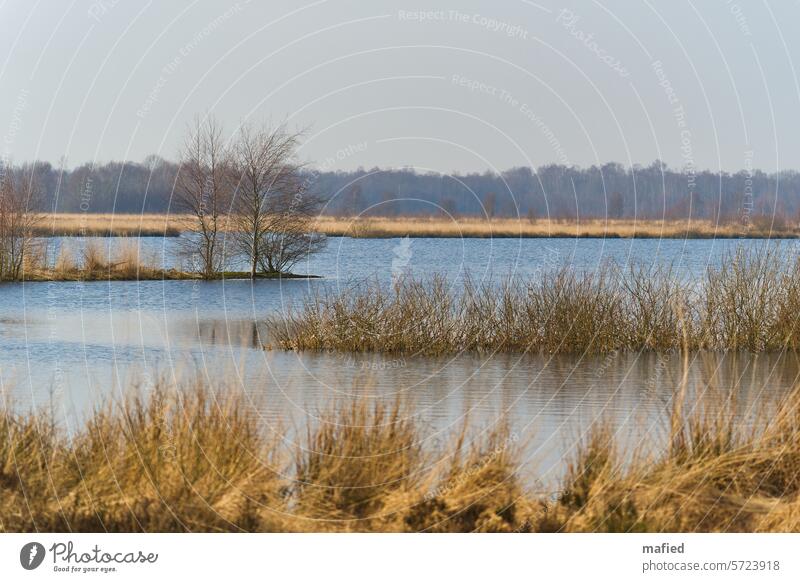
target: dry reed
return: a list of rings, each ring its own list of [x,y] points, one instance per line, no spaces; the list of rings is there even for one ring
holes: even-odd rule
[[[338,217],[320,216],[315,223],[315,229],[329,236],[349,236],[357,238],[395,238],[404,236],[442,238],[670,238],[690,239],[707,238],[796,238],[800,233],[796,226],[776,225],[768,221],[756,221],[747,227],[731,222],[717,224],[709,220],[655,220],[605,219],[565,220],[557,219],[497,218],[487,219],[460,217],[454,220],[423,216],[379,217]]]
[[[156,258],[143,259],[138,241],[134,239],[125,240],[112,247],[102,240],[88,239],[81,249],[76,252],[75,248],[66,241],[61,244],[53,264],[49,265],[44,255],[27,267],[22,278],[27,281],[86,281],[109,280],[143,280],[185,278],[194,278],[194,274],[158,268]]]
[[[800,393],[796,390],[779,401],[755,410],[746,424],[731,396],[684,382],[665,416],[668,438],[628,456],[621,451],[608,424],[599,423],[583,439],[567,467],[558,496],[539,497],[526,489],[521,449],[517,438],[502,422],[495,431],[481,432],[466,427],[447,447],[425,448],[427,433],[408,404],[398,401],[381,405],[358,396],[325,410],[296,443],[274,426],[266,426],[250,408],[251,402],[235,391],[217,392],[202,384],[171,390],[158,386],[147,396],[132,396],[117,404],[97,409],[78,430],[66,433],[48,412],[12,413],[8,409],[0,419],[0,531],[481,531],[504,532],[545,531],[800,531],[800,430]]]
[[[453,220],[426,216],[374,217],[360,218],[319,216],[312,225],[315,231],[331,236],[350,236],[364,238],[426,237],[447,238],[472,238],[549,238],[721,238],[796,238],[800,233],[796,227],[776,224],[769,221],[755,221],[747,229],[735,223],[716,224],[707,220],[660,220],[590,219],[578,221],[550,219],[504,218],[483,219],[463,217]],[[45,215],[37,226],[36,233],[41,236],[176,236],[188,228],[190,217],[183,214],[77,214],[59,213]]]
[[[56,236],[95,237],[126,236],[136,237],[149,236],[159,237],[168,236],[177,236],[187,229],[188,217],[180,214],[127,214],[58,213],[44,215],[37,223],[34,234],[41,237]]]
[[[697,285],[686,281],[668,267],[656,267],[623,269],[608,265],[595,272],[577,272],[566,266],[533,280],[507,279],[498,285],[491,282],[477,284],[469,279],[457,290],[439,276],[421,280],[405,277],[389,288],[370,281],[338,293],[323,291],[306,298],[300,307],[270,318],[267,323],[276,344],[286,349],[439,354],[467,351],[495,352],[604,353],[620,350],[658,350],[697,349],[771,351],[799,348],[800,337],[800,264],[779,249],[741,249],[725,257],[719,267],[710,267]]]

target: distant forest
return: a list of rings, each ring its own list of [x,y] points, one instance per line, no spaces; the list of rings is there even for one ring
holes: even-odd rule
[[[441,216],[549,218],[569,220],[602,217],[656,219],[703,218],[722,222],[736,219],[744,214],[796,221],[800,216],[800,173],[793,171],[768,174],[761,171],[741,171],[737,173],[691,172],[672,169],[657,161],[652,164],[630,168],[614,163],[584,168],[549,165],[534,170],[527,167],[512,168],[499,174],[490,172],[459,175],[421,174],[408,169],[319,172],[312,168],[306,169],[305,184],[328,201],[321,212],[335,216]],[[173,188],[179,167],[176,163],[151,155],[143,163],[115,162],[92,166],[88,164],[62,171],[48,163],[38,163],[35,170],[47,210],[56,212],[125,213],[151,213],[178,212],[173,195]]]

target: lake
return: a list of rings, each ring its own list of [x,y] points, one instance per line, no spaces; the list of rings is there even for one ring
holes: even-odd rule
[[[697,277],[739,244],[754,245],[763,241],[623,239],[371,239],[330,238],[327,250],[296,266],[294,272],[320,275],[322,279],[266,280],[30,283],[0,285],[0,382],[8,407],[52,406],[68,427],[97,404],[120,395],[132,381],[146,388],[159,378],[186,379],[198,374],[213,380],[221,395],[237,384],[253,396],[254,410],[269,422],[301,427],[332,399],[357,392],[388,399],[401,393],[414,399],[421,419],[430,426],[431,446],[444,441],[467,418],[475,427],[488,427],[505,414],[524,446],[529,465],[545,480],[557,477],[570,450],[596,418],[610,419],[620,434],[664,438],[663,413],[683,372],[679,354],[613,354],[605,356],[482,355],[464,354],[443,358],[410,358],[265,350],[264,319],[271,313],[299,303],[307,293],[327,288],[343,289],[358,281],[377,280],[387,284],[400,273],[424,276],[440,272],[454,282],[468,272],[474,279],[497,280],[509,275],[533,277],[567,263],[578,269],[592,270],[606,262],[672,265],[688,276]],[[794,355],[698,354],[691,358],[691,378],[742,395],[742,406],[760,396],[785,392],[796,380],[800,367]],[[144,238],[140,241],[143,257],[151,257],[165,267],[180,266],[178,238]],[[80,247],[85,240],[53,239],[50,244]],[[113,247],[131,239],[97,239]],[[782,248],[795,252],[798,242],[783,241]]]

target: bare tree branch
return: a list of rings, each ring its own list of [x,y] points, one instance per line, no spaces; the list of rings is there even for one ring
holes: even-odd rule
[[[258,272],[273,273],[285,273],[303,257],[324,247],[325,237],[309,232],[315,215],[320,207],[320,197],[308,193],[301,175],[302,166],[294,160],[301,134],[289,131],[284,124],[272,129],[243,126],[234,150],[239,179],[233,209],[232,222],[239,249],[248,261],[251,277],[255,277]]]
[[[224,229],[227,212],[230,206],[234,187],[230,153],[223,140],[221,126],[209,116],[204,122],[198,117],[187,133],[181,156],[181,162],[176,182],[176,194],[179,207],[193,216],[190,236],[184,241],[184,252],[207,280],[215,278],[222,268],[224,261]]]
[[[20,280],[23,276],[23,271],[26,261],[32,257],[36,244],[34,233],[35,227],[41,219],[41,205],[42,193],[36,177],[36,167],[32,164],[26,164],[19,168],[3,167],[0,179],[0,280]]]

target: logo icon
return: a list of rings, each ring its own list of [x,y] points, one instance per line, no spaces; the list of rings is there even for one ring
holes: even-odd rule
[[[43,545],[37,542],[30,542],[23,546],[20,552],[20,562],[23,568],[27,570],[33,570],[40,566],[45,557],[45,549]]]

